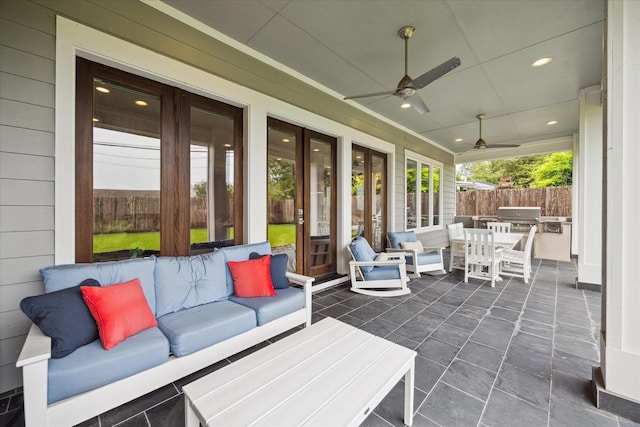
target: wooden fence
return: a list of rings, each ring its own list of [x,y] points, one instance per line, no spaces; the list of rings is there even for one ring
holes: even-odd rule
[[[572,187],[550,187],[548,188],[518,189],[500,189],[492,191],[479,191],[457,192],[456,197],[456,215],[492,216],[496,214],[499,207],[518,206],[540,207],[543,216],[556,216],[571,217]],[[160,199],[157,192],[105,192],[94,194],[94,233],[137,232],[156,231],[160,230]],[[295,209],[293,200],[270,200],[267,205],[268,221],[272,224],[295,223]],[[207,211],[206,200],[201,198],[191,198],[191,228],[207,228]],[[351,200],[353,212],[357,211],[359,205],[356,195]],[[229,206],[229,218],[233,218],[233,206]],[[423,202],[422,210],[426,211],[427,207]]]
[[[541,216],[549,216],[572,217],[572,187],[564,187],[531,188],[525,189],[498,189],[491,191],[475,191],[457,192],[456,197],[456,215],[491,216],[496,214],[499,207],[541,207]]]

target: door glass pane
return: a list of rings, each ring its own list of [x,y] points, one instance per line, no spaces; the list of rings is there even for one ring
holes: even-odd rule
[[[296,233],[297,185],[297,142],[295,133],[276,128],[269,127],[268,133],[267,196],[268,237],[273,253],[288,253],[288,271],[296,272]]]
[[[190,239],[192,250],[234,245],[234,118],[198,108],[192,106],[191,111],[190,180],[191,191],[190,198]]]
[[[331,263],[331,225],[332,175],[332,147],[329,143],[311,138],[310,151],[309,177],[310,181],[309,219],[310,235],[311,240],[310,245],[311,251],[310,266],[315,267]]]
[[[377,252],[384,251],[385,243],[384,227],[385,221],[385,205],[386,197],[384,184],[386,179],[385,163],[384,158],[375,155],[371,155],[371,178],[372,212],[372,247]]]
[[[364,173],[365,167],[365,153],[355,148],[352,152],[352,184],[351,191],[352,195],[351,202],[352,205],[351,210],[352,214],[351,225],[351,233],[352,237],[364,235],[365,221],[364,223],[365,209],[365,177]]]
[[[426,227],[430,225],[429,222],[430,205],[429,188],[430,183],[429,180],[430,169],[428,165],[423,165],[421,169],[421,226]]]
[[[417,184],[416,180],[417,178],[417,163],[415,160],[407,159],[406,166],[406,225],[407,229],[413,229],[417,228],[417,222],[416,218],[417,212],[416,194]]]
[[[95,261],[137,257],[160,253],[160,98],[126,87],[99,79],[94,79],[93,158],[93,204],[94,208],[93,253]]]
[[[433,206],[433,225],[440,225],[440,181],[441,169],[438,167],[433,167],[433,196],[432,200]]]

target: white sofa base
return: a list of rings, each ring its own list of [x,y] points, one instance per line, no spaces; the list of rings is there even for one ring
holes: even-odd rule
[[[305,308],[292,313],[196,352],[182,357],[171,356],[167,362],[134,375],[100,387],[47,405],[47,372],[51,349],[50,338],[44,335],[36,325],[32,325],[16,365],[23,368],[23,384],[25,423],[27,427],[61,426],[74,425],[96,416],[213,364],[217,362],[303,324],[309,327],[311,323],[311,286],[313,278],[295,274],[286,273],[293,285],[302,285],[305,293]]]

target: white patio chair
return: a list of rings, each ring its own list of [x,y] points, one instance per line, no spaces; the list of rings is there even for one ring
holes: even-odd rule
[[[515,277],[522,277],[525,283],[529,284],[529,279],[532,271],[531,262],[531,251],[537,228],[534,224],[530,230],[523,251],[511,249],[503,249],[503,255],[500,274]]]
[[[450,255],[449,272],[452,272],[453,269],[457,269],[464,270],[464,265],[465,249],[464,243],[459,241],[454,242],[455,237],[464,236],[463,223],[455,223],[453,224],[448,224],[447,226],[450,244]]]
[[[509,222],[487,222],[487,229],[495,231],[497,233],[510,233],[511,231],[511,223]]]
[[[410,293],[407,283],[409,280],[407,276],[404,254],[391,254],[383,253],[379,255],[374,252],[367,240],[363,237],[356,237],[347,247],[353,260],[349,262],[350,269],[351,291],[367,295],[385,297],[405,295]]]
[[[502,260],[502,249],[496,249],[495,242],[495,232],[492,230],[476,229],[464,229],[466,253],[465,258],[465,283],[470,278],[476,278],[486,280],[491,279],[491,287],[495,287],[496,280],[499,280],[500,264]]]

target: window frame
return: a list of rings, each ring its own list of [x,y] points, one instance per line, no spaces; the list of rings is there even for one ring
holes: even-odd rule
[[[243,149],[244,113],[243,109],[138,75],[114,68],[76,56],[75,158],[75,262],[94,262],[93,249],[94,206],[93,201],[93,77],[105,78],[161,98],[160,144],[161,148],[160,177],[160,256],[187,256],[192,254],[190,234],[190,107],[194,106],[232,116],[235,120],[234,143],[234,223],[234,242],[239,245],[243,240],[243,218],[242,214],[243,192],[243,172],[242,167]]]
[[[404,164],[404,212],[403,216],[404,230],[406,231],[425,232],[445,229],[442,222],[443,214],[443,163],[420,154],[405,149]],[[416,185],[415,189],[416,199],[416,226],[413,228],[409,228],[407,218],[408,205],[407,176],[407,165],[408,161],[412,161],[416,163]],[[417,219],[423,217],[421,198],[421,172],[424,167],[429,167],[429,180],[428,199],[429,212],[425,213],[429,216],[429,224],[426,226],[422,226],[422,221]],[[434,182],[434,169],[439,169],[439,184],[437,201],[438,211],[434,213],[434,198],[435,190],[433,186]],[[433,224],[435,215],[439,218],[439,224]]]

